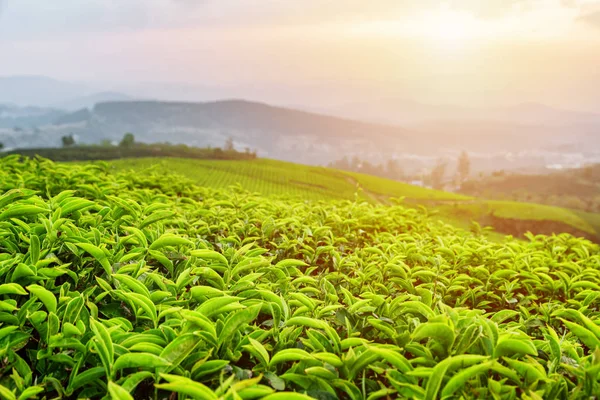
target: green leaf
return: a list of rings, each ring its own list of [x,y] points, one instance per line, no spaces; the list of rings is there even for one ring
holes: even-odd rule
[[[303,326],[312,328],[317,329],[326,330],[330,327],[325,321],[319,320],[313,318],[303,317],[293,317],[286,321],[286,326]]]
[[[204,360],[201,360],[193,366],[191,371],[193,379],[199,380],[203,377],[220,371],[227,366],[230,362],[226,360],[212,360],[208,361]]]
[[[399,372],[405,373],[413,369],[413,368],[409,361],[401,354],[391,349],[375,347],[369,347],[369,350],[378,355],[389,363],[396,368]]]
[[[96,382],[101,378],[106,376],[106,371],[104,367],[97,366],[99,367],[93,367],[79,374],[74,378],[70,380],[68,388],[70,391],[74,391],[82,387],[92,383]]]
[[[146,217],[138,227],[140,230],[150,225],[162,220],[173,217],[175,213],[171,211],[159,211],[151,214],[150,216]]]
[[[285,381],[272,372],[268,371],[263,374],[269,383],[275,390],[282,391],[286,389]]]
[[[53,293],[41,286],[35,284],[27,286],[27,290],[32,293],[41,300],[44,305],[49,312],[56,313],[57,307],[57,302],[56,298]]]
[[[90,325],[95,337],[95,345],[96,349],[105,369],[107,377],[112,377],[112,369],[114,358],[114,348],[112,340],[108,331],[101,322],[90,319]]]
[[[136,368],[153,369],[163,367],[167,367],[171,364],[166,360],[160,357],[153,354],[147,353],[127,353],[118,357],[113,365],[113,369],[116,371],[127,368]]]
[[[192,381],[191,379],[176,375],[160,374],[162,378],[168,381],[168,383],[154,385],[159,389],[166,390],[189,396],[194,399],[211,400],[217,400],[219,397],[210,389],[206,386],[198,382]]]
[[[10,390],[6,387],[2,385],[0,385],[0,397],[4,400],[16,400],[17,398],[13,391]]]
[[[458,367],[466,367],[489,360],[489,357],[478,355],[457,355],[459,356],[448,357],[437,364],[433,369],[427,382],[426,389],[425,400],[434,400],[436,399],[446,373]]]
[[[0,295],[8,294],[23,295],[27,295],[28,293],[22,286],[16,283],[6,283],[0,285]]]
[[[176,338],[164,348],[160,356],[164,360],[171,364],[170,369],[177,367],[182,362],[187,358],[200,342],[198,336],[191,334],[184,334]]]
[[[38,395],[46,390],[44,387],[40,386],[32,386],[25,388],[21,393],[18,398],[18,400],[24,400],[34,398],[38,398]]]
[[[221,313],[227,311],[229,312],[236,309],[243,308],[245,307],[238,303],[242,299],[238,297],[226,296],[218,297],[211,298],[206,301],[199,306],[195,311],[209,318],[213,316]],[[233,305],[235,306],[233,308],[229,307]]]
[[[537,380],[542,380],[546,379],[546,375],[543,367],[530,358],[528,363],[523,361],[518,360],[514,360],[509,358],[504,358],[504,360],[509,366],[512,370],[516,371],[524,378],[526,382],[531,383]],[[535,367],[537,363],[538,368]]]
[[[0,221],[6,220],[12,218],[16,218],[29,216],[48,212],[50,210],[39,207],[31,205],[13,205],[6,210],[0,214]]]
[[[600,347],[600,340],[593,332],[586,328],[578,324],[559,318],[568,329],[588,347],[594,350],[596,347]],[[537,354],[531,354],[536,356]]]
[[[298,361],[311,360],[315,359],[309,353],[304,350],[300,349],[292,348],[288,348],[290,349],[285,349],[278,352],[274,354],[270,361],[270,366],[285,362]]]
[[[466,388],[469,380],[473,377],[490,371],[494,361],[490,361],[480,364],[474,365],[463,370],[454,375],[447,383],[442,391],[442,398],[448,397],[454,394],[458,389],[462,388]]]
[[[428,319],[433,318],[435,314],[432,309],[425,304],[421,302],[417,301],[407,301],[402,304],[402,310],[409,313],[414,314],[419,314],[423,316]]]
[[[114,291],[117,296],[123,300],[129,301],[133,303],[136,307],[141,309],[153,322],[156,327],[157,319],[158,319],[156,305],[148,298],[143,295],[136,293],[132,292]],[[136,317],[139,317],[136,308]]]
[[[30,250],[29,248],[30,260],[31,264],[36,265],[39,260],[40,254],[40,241],[38,236],[34,234],[31,234],[30,237]]]
[[[267,396],[262,399],[264,400],[314,400],[314,398],[300,393],[286,392],[277,392],[279,393],[274,393]]]
[[[228,317],[218,337],[218,343],[220,347],[226,344],[229,339],[243,326],[255,320],[258,316],[262,307],[262,304],[257,304],[236,312]]]
[[[425,338],[433,338],[437,340],[442,343],[445,347],[448,354],[450,350],[455,338],[455,334],[453,329],[445,323],[441,323],[427,322],[418,325],[412,335],[413,340],[419,341]]]
[[[128,275],[115,273],[111,275],[119,282],[123,284],[132,291],[148,298],[150,297],[150,293],[147,287],[143,283],[136,279]]]
[[[247,350],[259,360],[259,362],[265,366],[269,365],[270,358],[269,354],[265,348],[261,343],[256,340],[249,337],[248,339],[251,345],[246,345],[243,347]]]
[[[11,189],[6,192],[0,196],[0,209],[9,204],[13,203],[19,199],[25,199],[31,197],[36,193],[34,190],[22,189]]]
[[[171,234],[164,234],[154,241],[150,247],[151,250],[154,250],[169,246],[193,246],[193,242],[187,239]]]
[[[140,383],[145,380],[152,377],[154,374],[148,371],[141,371],[128,375],[124,382],[121,385],[122,388],[126,390],[131,394]]]
[[[209,298],[225,296],[223,291],[210,286],[195,286],[190,289],[190,293],[193,299],[197,301],[205,301],[205,298]]]
[[[528,338],[517,337],[513,338],[510,336],[501,336],[498,340],[498,342],[494,350],[494,357],[497,358],[507,355],[512,355],[516,354],[537,356],[538,352],[532,340]]]
[[[199,258],[205,260],[210,260],[217,261],[226,266],[230,265],[225,257],[221,254],[215,251],[206,249],[201,249],[199,250],[194,250],[190,252],[191,256]]]
[[[94,202],[86,199],[80,198],[71,198],[66,201],[61,203],[61,218],[77,211],[78,211],[95,206]]]
[[[108,391],[111,397],[111,399],[116,400],[133,400],[133,398],[129,392],[125,389],[115,383],[111,381],[109,381],[108,386]]]
[[[75,243],[76,246],[79,247],[96,259],[100,263],[107,275],[112,275],[112,269],[110,263],[107,258],[103,250],[94,245],[86,243]]]

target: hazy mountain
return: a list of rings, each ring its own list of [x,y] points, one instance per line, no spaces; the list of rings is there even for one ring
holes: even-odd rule
[[[438,120],[412,124],[411,129],[426,137],[436,137],[436,146],[444,148],[462,148],[470,151],[491,152],[494,148],[498,151],[513,152],[529,149],[554,150],[577,144],[583,145],[583,149],[587,146],[600,144],[600,137],[598,129],[585,123],[568,125],[537,125],[521,123],[479,120]]]
[[[515,106],[500,108],[494,108],[482,111],[480,119],[494,119],[498,121],[502,121],[545,126],[587,125],[585,124],[600,126],[600,114],[570,110],[561,109],[537,103],[523,103]],[[474,115],[478,114],[478,110],[474,110]]]
[[[34,129],[37,127],[52,123],[67,112],[51,108],[35,107],[21,107],[11,104],[0,104],[0,128],[7,128],[12,129],[18,132],[23,129]]]
[[[49,106],[56,107],[56,105],[69,101],[72,99],[90,94],[91,90],[83,85],[61,81],[41,76],[13,76],[11,77],[0,77],[0,103],[8,103],[21,106]]]
[[[240,150],[247,147],[257,150],[263,156],[310,163],[319,163],[331,161],[340,155],[360,151],[378,153],[392,137],[396,142],[408,145],[411,135],[403,128],[355,121],[241,100],[226,100],[217,102],[195,103],[145,101],[100,103],[95,106],[87,123],[88,131],[82,138],[90,141],[99,138],[118,140],[124,132],[134,132],[140,140],[148,142],[165,142],[182,143],[198,146],[222,146],[227,137],[232,137]]]
[[[346,157],[358,156],[373,163],[380,163],[392,158],[400,160],[404,169],[414,171],[429,168],[441,157],[453,162],[463,149],[470,153],[473,166],[480,170],[509,169],[530,167],[543,168],[550,164],[578,164],[597,156],[594,149],[600,148],[600,137],[590,124],[545,126],[481,120],[444,120],[413,123],[409,129],[394,125],[364,122],[242,100],[221,101],[200,103],[145,101],[127,101],[98,103],[91,109],[84,108],[72,113],[61,115],[51,123],[39,128],[16,132],[11,129],[0,130],[0,141],[12,147],[60,146],[61,135],[74,134],[79,143],[98,143],[104,140],[117,141],[127,132],[133,132],[139,142],[167,142],[199,146],[222,147],[228,137],[232,137],[237,149],[249,148],[257,150],[259,156],[312,164],[324,164]]]
[[[85,109],[62,116],[47,126],[37,136],[33,131],[17,132],[0,130],[0,140],[9,143],[11,147],[60,146],[60,136],[67,134],[76,135],[80,143],[98,143],[104,140],[119,141],[125,132],[134,132],[138,141],[181,143],[196,146],[222,147],[228,137],[233,137],[237,149],[251,148],[257,150],[260,155],[269,157],[315,164],[327,163],[347,154],[361,154],[375,157],[392,156],[394,148],[388,145],[392,141],[406,149],[410,148],[412,134],[403,128],[355,121],[240,100],[227,100],[214,102],[198,103],[141,101],[97,103],[91,110]]]
[[[448,105],[432,105],[401,99],[385,99],[378,101],[349,103],[319,110],[328,114],[368,121],[408,126],[429,121],[445,120],[468,121],[487,121],[544,126],[587,124],[600,126],[600,114],[560,109],[537,103],[524,103],[508,107],[472,108]]]

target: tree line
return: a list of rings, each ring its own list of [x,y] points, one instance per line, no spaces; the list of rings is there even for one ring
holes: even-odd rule
[[[428,174],[418,176],[406,174],[398,160],[390,159],[385,162],[379,164],[360,159],[357,155],[350,158],[346,157],[328,164],[329,167],[348,171],[363,173],[399,181],[411,181],[418,178],[423,179],[423,184],[438,189],[444,188],[449,182],[448,177],[448,165],[446,161],[439,160]],[[467,152],[463,151],[457,160],[456,171],[450,182],[460,186],[469,176],[471,168],[471,163]]]
[[[182,144],[175,145],[167,143],[158,143],[148,144],[136,142],[134,134],[126,133],[116,147],[104,141],[101,145],[76,145],[76,138],[72,135],[66,135],[62,137],[62,148],[38,148],[16,149],[6,154],[19,154],[26,157],[34,157],[38,156],[56,161],[110,160],[124,158],[155,157],[165,157],[230,160],[250,160],[258,158],[256,152],[247,148],[242,152],[236,150],[232,139],[228,138],[223,148],[219,147],[209,147],[205,148],[193,147]]]

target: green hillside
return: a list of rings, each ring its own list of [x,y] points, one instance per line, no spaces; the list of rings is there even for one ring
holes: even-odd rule
[[[266,195],[290,195],[309,200],[344,199],[354,199],[357,189],[357,185],[363,188],[362,198],[372,202],[379,202],[384,198],[405,196],[414,200],[469,200],[468,196],[427,189],[381,178],[322,167],[310,166],[268,159],[259,159],[248,162],[240,160],[198,160],[175,158],[145,158],[140,159],[126,159],[110,162],[119,170],[151,168],[158,173],[162,172],[177,173],[192,179],[200,185],[218,188],[223,188],[240,183],[246,190],[259,192]]]
[[[439,222],[424,210],[365,201],[327,200],[316,202],[199,186],[183,176],[139,170],[121,172],[108,165],[64,163],[8,157],[0,159],[0,395],[4,399],[207,399],[211,400],[412,399],[593,399],[600,391],[599,245],[565,234],[494,243],[483,236]],[[414,195],[426,198],[419,189]]]
[[[353,200],[355,196],[372,203],[389,203],[395,198],[404,198],[404,204],[411,206],[425,205],[430,212],[437,212],[442,219],[461,227],[468,227],[472,219],[483,225],[491,226],[501,233],[521,236],[527,232],[550,234],[566,232],[596,240],[600,235],[599,215],[557,207],[530,203],[478,199],[463,195],[433,190],[372,176],[327,168],[302,165],[279,161],[262,159],[252,160],[196,160],[175,158],[153,159],[141,159],[112,160],[111,165],[118,171],[129,170],[140,171],[148,168],[155,174],[178,173],[191,179],[200,185],[216,188],[225,188],[238,184],[245,189],[266,195],[293,196],[307,200],[319,200],[338,199]]]
[[[461,188],[462,192],[468,195],[500,200],[526,201],[576,209],[595,213],[600,212],[600,163],[580,168],[561,170],[546,174],[528,175],[513,173],[497,172],[489,176],[484,176],[464,183]]]

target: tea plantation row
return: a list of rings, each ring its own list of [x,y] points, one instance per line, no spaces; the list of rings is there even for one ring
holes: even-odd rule
[[[241,190],[216,190],[197,186],[183,178],[160,174],[110,173],[105,165],[63,165],[44,160],[21,161],[11,156],[0,160],[0,397],[10,399],[44,398],[235,399],[357,399],[402,398],[587,399],[600,393],[600,248],[591,242],[566,235],[529,237],[529,241],[495,243],[442,223],[417,210],[394,206],[374,205],[358,200],[312,202],[261,197]]]

